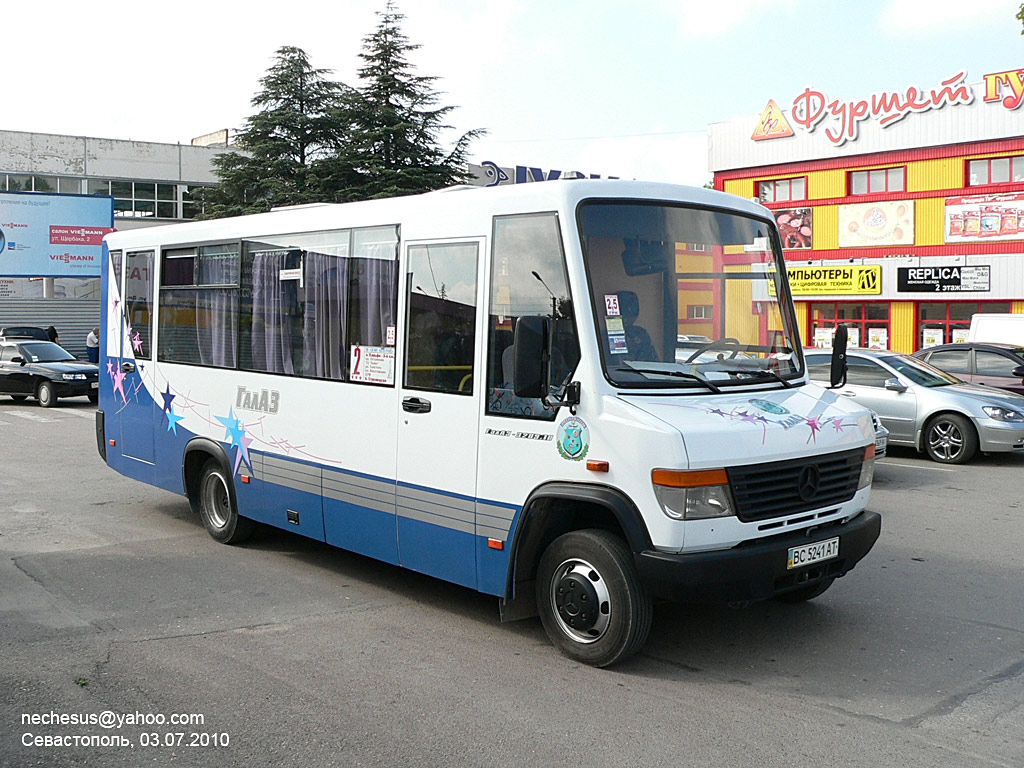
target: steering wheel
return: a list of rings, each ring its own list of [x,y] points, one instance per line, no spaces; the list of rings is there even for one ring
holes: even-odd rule
[[[727,359],[731,359],[735,358],[739,351],[741,346],[739,341],[735,338],[731,337],[725,337],[725,338],[713,340],[697,348],[691,356],[686,359],[686,363],[691,363],[705,351],[716,348],[720,346],[727,347],[734,347],[729,355]]]

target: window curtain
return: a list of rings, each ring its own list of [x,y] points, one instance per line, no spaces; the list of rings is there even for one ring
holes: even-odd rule
[[[304,318],[304,374],[321,378],[344,379],[346,360],[345,337],[348,302],[347,290],[351,260],[331,255],[309,251],[305,253],[304,274],[305,297]]]
[[[294,281],[280,281],[280,270],[287,268],[299,255],[298,251],[267,250],[253,252],[252,330],[251,334],[253,370],[294,374],[291,322],[294,302]]]

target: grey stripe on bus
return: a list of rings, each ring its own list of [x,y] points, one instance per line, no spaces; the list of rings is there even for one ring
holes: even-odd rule
[[[405,510],[414,510],[426,513],[442,518],[449,519],[466,523],[475,523],[475,513],[471,511],[459,510],[434,504],[427,504],[423,502],[418,502],[411,504],[400,499],[398,499],[397,506],[400,515]]]
[[[325,489],[323,495],[324,499],[329,499],[344,502],[352,505],[371,509],[392,515],[396,515],[396,506],[393,500],[389,501],[381,501],[340,491]]]
[[[381,483],[372,484],[348,482],[336,475],[331,477],[325,473],[323,480],[324,487],[337,490],[342,490],[375,498],[395,498],[395,484],[388,485]]]
[[[377,491],[362,488],[328,484],[326,481],[323,485],[323,495],[335,498],[350,497],[375,502],[376,504],[389,505],[394,508],[396,501],[394,493],[384,493]]]
[[[511,521],[504,521],[489,517],[488,516],[478,515],[476,521],[478,526],[482,526],[497,529],[507,533],[511,525]]]
[[[507,529],[501,529],[484,526],[477,524],[475,532],[477,536],[497,539],[503,541],[507,540],[508,533]]]
[[[503,520],[510,521],[516,516],[517,509],[505,507],[501,507],[484,502],[478,501],[476,507],[478,514],[485,515]]]
[[[323,474],[325,485],[329,480],[377,491],[389,491],[393,496],[396,484],[394,481],[372,479],[358,476],[348,473],[328,468],[323,468]]]
[[[472,500],[467,500],[433,492],[401,486],[399,486],[397,492],[399,498],[404,498],[416,501],[425,501],[425,502],[464,511],[475,511],[475,502]]]
[[[440,516],[419,510],[408,508],[399,508],[399,516],[409,519],[415,520],[434,525],[471,534],[475,534],[475,527],[473,523],[469,522],[464,522],[450,518]]]

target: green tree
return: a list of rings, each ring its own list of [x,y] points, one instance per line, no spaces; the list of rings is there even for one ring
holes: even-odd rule
[[[306,53],[298,48],[285,46],[276,51],[276,60],[260,81],[262,88],[250,101],[259,111],[247,119],[236,140],[237,151],[221,154],[212,161],[220,181],[219,186],[202,189],[196,196],[204,208],[203,219],[266,211],[272,207],[336,199],[339,190],[352,184],[355,177],[334,161],[345,144],[349,130],[345,118],[349,111],[346,105],[352,94],[346,86],[327,79],[328,70],[313,68]]]
[[[1020,6],[1018,13],[1015,18],[1021,21],[1022,27],[1024,27],[1024,2]],[[1021,34],[1024,35],[1024,28],[1022,28]]]
[[[462,134],[448,152],[440,145],[439,134],[451,128],[445,121],[455,107],[438,105],[441,96],[433,89],[434,77],[416,75],[406,56],[420,47],[409,42],[399,28],[404,16],[396,11],[392,1],[388,0],[385,11],[377,13],[380,22],[375,32],[364,39],[358,92],[352,102],[349,117],[352,128],[351,161],[360,177],[360,188],[349,190],[354,197],[375,198],[424,192],[467,181],[466,164],[469,143],[484,133],[478,128]]]

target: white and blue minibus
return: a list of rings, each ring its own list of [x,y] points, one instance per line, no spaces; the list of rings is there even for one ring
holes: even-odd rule
[[[817,597],[868,553],[880,533],[880,517],[867,509],[874,463],[874,433],[870,411],[808,380],[780,240],[772,214],[756,203],[706,189],[614,180],[568,180],[491,188],[454,188],[411,197],[287,208],[262,214],[120,231],[105,237],[98,448],[112,470],[187,497],[214,540],[241,543],[262,523],[496,596],[504,621],[538,615],[559,650],[588,665],[607,666],[634,654],[647,639],[654,601],[740,603],[773,598],[795,602]]]

